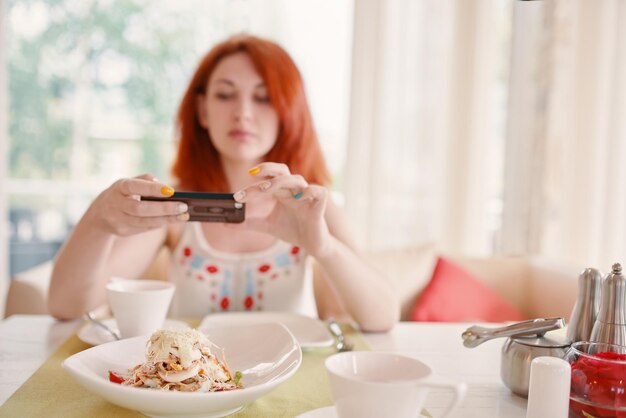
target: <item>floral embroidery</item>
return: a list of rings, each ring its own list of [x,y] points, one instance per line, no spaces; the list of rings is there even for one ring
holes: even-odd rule
[[[222,283],[221,290],[222,297],[220,302],[220,306],[222,310],[227,311],[230,305],[230,298],[229,300],[230,293],[229,284],[231,277],[231,271],[227,269],[224,273],[224,279]]]
[[[285,252],[280,254],[275,257],[275,263],[278,268],[289,266],[291,263],[291,258],[289,254]]]
[[[200,268],[204,262],[204,259],[201,257],[196,255],[192,257],[190,264],[191,267],[195,269],[200,269]]]
[[[203,296],[206,312],[213,312],[237,310],[262,311],[268,306],[281,306],[289,301],[291,297],[291,292],[297,292],[300,274],[304,267],[303,262],[306,255],[301,247],[290,245],[285,245],[278,251],[269,256],[262,258],[256,257],[250,258],[246,257],[234,262],[218,259],[190,242],[182,244],[177,253],[176,267],[181,269],[180,273],[194,290]],[[294,290],[283,290],[283,279],[288,280],[285,284],[286,288]],[[299,274],[294,281],[294,272]]]
[[[297,246],[293,246],[291,249],[291,255],[293,256],[295,264],[300,262],[300,248]]]
[[[246,289],[245,293],[246,295],[243,302],[243,307],[247,310],[251,310],[254,305],[254,301],[253,296],[255,293],[253,278],[251,269],[246,269],[245,273],[246,285]]]

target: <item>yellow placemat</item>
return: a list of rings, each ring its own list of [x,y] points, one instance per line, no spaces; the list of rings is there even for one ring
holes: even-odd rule
[[[233,417],[294,417],[307,411],[321,407],[333,405],[332,397],[329,383],[324,364],[325,359],[336,351],[327,347],[326,349],[304,350],[303,355],[303,361],[297,373],[266,396],[258,399]],[[360,333],[349,327],[342,326],[348,342],[354,345],[354,350],[370,350],[369,346],[365,341]]]
[[[62,360],[91,346],[84,343],[74,334],[0,407],[0,417],[60,417],[69,418],[76,417],[105,418],[142,417],[140,413],[114,405],[85,389],[73,380],[61,367]],[[232,416],[237,418],[250,417],[294,417],[307,411],[333,404],[330,388],[323,361],[335,351],[331,348],[304,350],[302,363],[296,374],[290,379],[279,386],[272,392],[258,399],[243,410]],[[354,350],[370,350],[368,345],[361,334],[350,327],[344,326],[347,341],[354,346]],[[430,416],[426,412],[422,411],[423,415]],[[190,321],[193,326],[198,325]]]

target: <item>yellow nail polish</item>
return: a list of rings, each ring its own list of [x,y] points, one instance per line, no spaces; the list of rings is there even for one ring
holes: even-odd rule
[[[169,186],[163,186],[161,189],[161,193],[166,196],[172,196],[174,193],[175,192],[173,188]]]
[[[255,176],[259,174],[261,170],[261,167],[257,166],[254,167],[249,169],[248,172],[251,176]]]

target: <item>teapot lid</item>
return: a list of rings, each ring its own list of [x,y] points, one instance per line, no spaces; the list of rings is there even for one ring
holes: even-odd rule
[[[518,336],[513,336],[509,338],[514,341],[521,344],[534,347],[553,348],[567,347],[573,342],[561,333],[563,332],[555,331],[552,332],[548,332],[544,335]]]

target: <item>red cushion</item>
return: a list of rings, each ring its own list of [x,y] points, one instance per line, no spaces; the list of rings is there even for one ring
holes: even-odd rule
[[[410,318],[414,321],[443,322],[490,322],[517,321],[526,319],[522,313],[496,293],[457,265],[439,256],[431,280],[417,300],[416,304]]]

